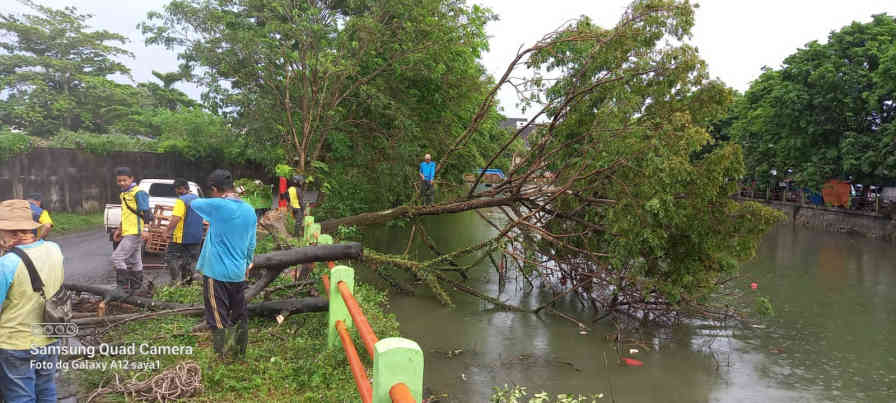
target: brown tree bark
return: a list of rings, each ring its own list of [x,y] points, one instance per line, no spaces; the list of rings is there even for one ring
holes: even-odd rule
[[[485,208],[511,205],[520,200],[517,195],[498,198],[484,198],[446,203],[437,205],[419,207],[403,206],[392,209],[375,212],[359,214],[354,216],[328,220],[321,223],[322,232],[334,232],[341,225],[347,226],[354,225],[368,225],[384,223],[396,218],[403,217],[447,214]]]

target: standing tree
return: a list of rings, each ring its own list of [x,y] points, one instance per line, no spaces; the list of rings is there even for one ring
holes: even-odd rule
[[[830,178],[853,176],[858,180],[891,181],[896,175],[896,80],[896,18],[881,13],[867,23],[854,23],[830,34],[827,43],[811,42],[784,60],[783,67],[777,70],[765,69],[733,109],[730,131],[732,137],[745,148],[749,173],[758,176],[767,175],[770,170],[792,169],[796,178],[804,183],[818,186]]]
[[[85,22],[93,16],[81,14],[73,7],[57,10],[37,4],[29,0],[21,0],[22,4],[37,13],[18,16],[14,14],[0,15],[0,33],[4,38],[0,42],[0,87],[6,98],[0,105],[0,123],[39,136],[47,137],[63,129],[75,131],[82,129],[105,132],[108,122],[103,119],[101,111],[118,101],[134,102],[131,96],[116,96],[129,89],[106,78],[113,74],[129,74],[129,70],[114,58],[120,56],[132,56],[130,52],[109,43],[127,43],[126,37],[105,30],[91,31]]]
[[[476,61],[481,51],[488,47],[483,27],[493,14],[477,6],[467,7],[462,1],[420,0],[387,0],[339,1],[174,0],[166,6],[163,13],[151,13],[142,28],[148,43],[183,49],[181,56],[187,68],[200,67],[198,79],[208,90],[204,95],[207,105],[234,118],[234,125],[260,146],[280,145],[287,155],[276,156],[294,162],[298,171],[310,171],[312,161],[323,161],[326,146],[343,155],[357,153],[363,144],[378,159],[422,153],[428,142],[451,137],[467,116],[472,97],[482,94],[484,70]],[[401,166],[404,171],[414,166]]]

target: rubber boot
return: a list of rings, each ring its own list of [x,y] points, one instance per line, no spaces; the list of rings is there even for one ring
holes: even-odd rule
[[[227,329],[219,328],[211,328],[212,334],[213,348],[216,355],[220,358],[224,358],[227,349],[228,339]]]
[[[137,291],[141,289],[143,285],[143,271],[130,271],[130,277],[129,282],[131,290]]]
[[[182,283],[180,269],[174,262],[168,262],[168,269],[171,280],[170,286],[178,286]]]
[[[234,332],[234,348],[232,352],[234,360],[240,360],[244,359],[248,342],[248,324],[247,320],[242,320],[232,328]]]
[[[128,290],[130,285],[128,279],[128,274],[126,270],[115,269],[116,279],[116,284],[118,288],[124,290]]]

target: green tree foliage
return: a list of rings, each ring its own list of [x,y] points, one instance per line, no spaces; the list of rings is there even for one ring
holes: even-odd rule
[[[0,32],[5,38],[0,43],[0,86],[4,91],[5,100],[0,103],[0,123],[36,136],[47,137],[61,129],[105,132],[108,127],[107,114],[112,108],[133,102],[133,87],[112,82],[106,78],[114,74],[129,74],[129,70],[115,59],[120,56],[132,56],[129,52],[113,44],[125,44],[127,39],[122,35],[103,30],[91,31],[85,23],[92,15],[79,13],[75,8],[54,9],[26,0],[22,0],[22,4],[36,13],[20,15],[10,14],[0,16]]]
[[[189,70],[200,68],[195,79],[209,90],[203,95],[207,105],[233,118],[233,125],[258,148],[285,150],[287,161],[301,172],[313,171],[311,161],[324,161],[334,168],[331,174],[343,182],[334,184],[346,199],[363,196],[358,207],[375,208],[409,198],[418,162],[427,151],[436,157],[448,147],[448,142],[464,130],[486,88],[485,69],[476,61],[488,44],[483,26],[494,17],[490,11],[458,1],[430,0],[421,1],[399,0],[329,1],[205,1],[179,0],[170,2],[161,13],[152,13],[142,27],[148,43],[183,49],[181,56]],[[450,174],[459,181],[462,172],[477,166],[494,147],[499,117],[491,107],[478,147],[468,147]]]
[[[511,222],[503,231],[518,234],[510,246],[522,267],[535,261],[553,261],[551,267],[539,266],[538,274],[568,286],[587,286],[587,294],[605,309],[626,309],[644,313],[708,303],[720,284],[735,275],[739,262],[753,257],[761,236],[781,215],[756,203],[740,203],[731,199],[745,170],[740,146],[724,142],[705,150],[711,139],[707,129],[725,114],[734,92],[709,77],[696,49],[685,42],[694,23],[694,9],[688,1],[636,0],[613,28],[602,28],[585,17],[548,36],[521,55],[521,60],[541,73],[525,84],[545,106],[538,114],[550,120],[528,139],[534,145],[524,161],[510,172],[512,178],[537,178],[550,171],[546,182],[506,181],[482,196],[504,195],[509,202],[519,197],[520,206],[511,206]],[[534,250],[541,254],[536,258],[526,254]]]
[[[730,135],[744,147],[748,169],[753,176],[762,177],[772,169],[793,169],[795,177],[804,183],[817,186],[831,178],[853,176],[860,181],[891,181],[896,175],[896,64],[896,18],[881,13],[867,23],[855,22],[829,35],[827,43],[811,42],[787,58],[780,69],[765,69],[733,109]]]

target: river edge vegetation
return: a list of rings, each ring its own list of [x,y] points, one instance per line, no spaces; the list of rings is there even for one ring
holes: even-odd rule
[[[694,7],[689,1],[634,0],[615,26],[599,27],[585,16],[563,26],[517,54],[501,77],[489,77],[477,60],[488,44],[483,26],[495,17],[489,10],[460,1],[361,0],[348,2],[226,1],[175,0],[140,24],[148,42],[176,51],[184,62],[180,72],[155,75],[163,84],[121,87],[107,77],[127,70],[112,57],[122,55],[122,36],[104,31],[85,35],[87,17],[70,8],[57,11],[25,1],[40,17],[3,16],[0,29],[18,39],[4,44],[2,83],[10,92],[0,106],[0,123],[41,139],[85,147],[97,138],[149,140],[157,150],[236,163],[249,160],[271,167],[285,162],[331,186],[321,215],[325,232],[407,219],[411,233],[425,238],[414,218],[496,207],[506,216],[493,239],[452,252],[432,247],[438,256],[425,262],[366,249],[364,261],[423,281],[445,304],[452,304],[446,288],[467,292],[503,308],[527,313],[554,312],[582,325],[589,320],[553,310],[550,304],[532,310],[516,307],[462,285],[469,266],[457,267],[452,260],[475,253],[507,257],[506,269],[519,271],[530,283],[548,284],[560,295],[576,294],[602,314],[592,320],[632,317],[669,324],[693,315],[721,318],[737,315],[718,295],[737,274],[738,263],[753,257],[762,234],[783,216],[756,203],[731,200],[747,171],[743,144],[726,140],[717,130],[740,95],[709,75],[695,48],[686,42],[694,23]],[[509,175],[486,191],[456,192],[427,207],[413,204],[416,160],[427,151],[439,162],[437,180],[460,186],[462,174],[474,168],[501,167]],[[536,113],[523,129],[500,131],[495,93],[509,84]],[[892,90],[867,98],[884,106],[872,110],[871,138],[892,117]],[[205,91],[201,104],[187,101],[171,88],[180,78],[202,85]],[[47,52],[33,45],[68,36],[79,39]],[[11,152],[31,146],[10,136]],[[522,79],[514,73],[525,67],[536,73]],[[883,48],[876,57],[889,62],[891,51]],[[523,130],[534,125],[537,130],[523,141]],[[183,118],[197,125],[171,125]],[[93,99],[122,101],[102,104]]]

